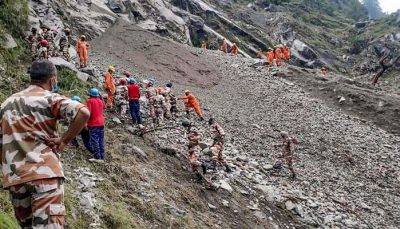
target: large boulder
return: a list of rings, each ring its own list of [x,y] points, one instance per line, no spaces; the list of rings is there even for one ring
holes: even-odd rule
[[[7,49],[12,49],[17,47],[18,46],[15,40],[10,34],[6,34],[5,37],[6,38],[5,47]]]
[[[63,68],[67,68],[73,71],[77,74],[77,76],[80,80],[85,81],[85,82],[89,80],[90,76],[91,75],[82,72],[77,69],[74,64],[71,63],[67,61],[62,58],[58,57],[52,57],[48,59],[55,65],[55,66]]]

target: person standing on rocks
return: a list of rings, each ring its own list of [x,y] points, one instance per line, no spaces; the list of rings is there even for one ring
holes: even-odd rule
[[[71,39],[71,30],[69,28],[65,28],[64,31],[64,36],[62,36],[59,42],[60,52],[62,53],[63,57],[66,61],[70,61],[70,56],[69,51]]]
[[[201,44],[201,48],[203,49],[207,49],[207,43],[204,41],[202,41]]]
[[[286,63],[287,61],[287,64],[290,60],[290,51],[289,47],[285,44],[283,48],[283,56]]]
[[[30,87],[9,97],[0,107],[0,147],[3,176],[3,188],[9,191],[16,218],[21,228],[63,228],[65,222],[64,191],[63,187],[64,175],[60,159],[60,154],[72,139],[76,137],[85,125],[90,115],[89,110],[82,104],[60,95],[52,92],[57,84],[57,69],[49,60],[38,60],[33,62],[30,71]],[[57,131],[57,124],[60,119],[65,119],[71,122],[66,132],[60,136]]]
[[[154,98],[154,107],[156,118],[156,124],[161,125],[164,123],[164,112],[166,105],[165,99],[163,95],[159,94],[157,94]]]
[[[299,143],[296,139],[289,136],[287,132],[282,131],[280,134],[281,137],[283,141],[284,142],[280,145],[275,145],[276,147],[281,145],[282,149],[282,155],[280,156],[279,157],[278,161],[274,164],[274,168],[277,169],[281,169],[282,167],[282,159],[286,161],[288,167],[292,174],[291,178],[295,178],[296,176],[293,166],[293,144],[299,144]]]
[[[153,122],[153,123],[157,123],[157,119],[155,111],[155,99],[157,95],[157,91],[154,85],[155,80],[152,79],[151,78],[147,84],[146,91],[146,97],[148,101],[149,115],[152,118]]]
[[[111,109],[113,108],[114,96],[116,88],[114,83],[113,74],[115,72],[115,68],[113,66],[109,66],[106,73],[104,75],[105,80],[104,84],[104,88],[107,93],[107,99],[106,108]]]
[[[38,55],[38,36],[36,27],[31,29],[31,34],[26,38],[27,44],[28,42],[28,47],[31,53],[31,57],[32,61],[36,60],[36,59]]]
[[[223,38],[221,48],[220,46],[220,50],[226,53],[228,53],[228,46],[227,42],[225,38]]]
[[[54,39],[55,35],[53,30],[51,30],[48,26],[44,25],[43,28],[43,38],[48,41],[48,45],[47,50],[48,48],[48,54],[50,57],[54,57],[57,56],[57,52],[56,45],[54,41]]]
[[[233,55],[237,55],[239,50],[239,49],[236,43],[233,43],[232,47],[231,48],[231,54]]]
[[[263,52],[261,48],[259,48],[257,53],[257,57],[258,59],[262,59],[263,58],[262,55]]]
[[[272,48],[268,48],[268,50],[266,54],[267,62],[268,65],[271,66],[273,65],[275,56],[274,57],[274,52]]]
[[[282,52],[280,47],[278,46],[276,46],[275,49],[275,53],[274,58],[275,56],[275,62],[276,66],[280,66],[281,64]]]
[[[38,51],[38,58],[39,60],[48,59],[48,41],[44,39],[43,38],[40,42],[40,47]]]
[[[86,37],[85,35],[81,35],[79,40],[78,41],[76,45],[76,50],[79,56],[80,62],[80,67],[83,68],[87,67],[88,65],[88,61],[89,57],[88,54],[88,50],[90,47],[89,43],[87,42],[86,41]]]
[[[204,120],[202,111],[201,110],[200,105],[198,101],[194,95],[188,90],[185,91],[185,96],[177,99],[185,100],[185,109],[188,116],[191,109],[195,109],[194,110],[200,119],[200,121],[202,121]]]
[[[98,88],[91,88],[88,93],[90,97],[87,101],[87,106],[90,112],[90,117],[87,123],[88,128],[90,136],[90,144],[94,158],[88,160],[94,162],[103,162],[105,154],[104,139],[104,128],[105,124],[104,109],[104,102],[100,98],[100,94]]]
[[[128,96],[130,113],[132,118],[133,124],[141,124],[140,107],[140,101],[139,103],[140,95],[140,87],[136,84],[136,80],[134,79],[129,79],[128,92]]]
[[[210,148],[212,153],[213,154],[212,159],[214,162],[222,165],[225,166],[227,172],[231,172],[231,169],[226,162],[226,161],[223,156],[223,152],[225,140],[225,132],[221,126],[216,122],[214,118],[210,118],[209,121],[209,125],[210,125],[212,129],[213,139],[213,144]]]
[[[128,92],[127,81],[125,78],[121,78],[123,79],[120,79],[119,84],[116,89],[116,95],[115,97],[116,101],[116,105],[120,115],[122,116],[120,117],[125,117],[128,109]]]

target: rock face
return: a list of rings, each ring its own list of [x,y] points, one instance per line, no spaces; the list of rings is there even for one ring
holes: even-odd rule
[[[11,35],[7,34],[6,33],[6,37],[5,35],[6,39],[5,48],[8,49],[12,49],[17,47],[18,46],[15,40]]]

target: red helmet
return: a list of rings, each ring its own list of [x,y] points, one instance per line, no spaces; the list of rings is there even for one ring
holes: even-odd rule
[[[128,71],[124,71],[123,73],[125,76],[130,77],[132,74]]]
[[[127,80],[125,79],[120,79],[119,84],[120,85],[126,85],[127,84]]]
[[[48,41],[46,40],[42,40],[40,43],[41,47],[48,47]]]

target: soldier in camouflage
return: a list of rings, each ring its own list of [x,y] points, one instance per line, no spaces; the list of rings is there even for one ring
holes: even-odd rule
[[[123,78],[119,81],[119,84],[116,89],[116,94],[115,98],[116,102],[116,105],[121,116],[124,117],[126,116],[129,104],[128,99],[128,93],[127,80]]]
[[[159,94],[154,97],[154,107],[156,118],[156,124],[161,125],[164,123],[164,113],[166,105],[166,102],[164,96],[160,94]]]
[[[71,39],[71,30],[69,28],[65,28],[64,31],[64,36],[62,36],[59,42],[60,51],[62,54],[64,59],[68,61],[70,61],[70,56],[69,51]]]
[[[148,105],[149,115],[152,119],[153,121],[153,123],[157,123],[157,120],[155,110],[155,106],[154,108],[155,102],[155,98],[157,95],[157,91],[155,87],[153,86],[154,84],[154,80],[150,80],[147,85],[146,90],[146,97],[148,101]]]
[[[212,158],[215,164],[219,164],[225,166],[225,168],[227,172],[231,172],[231,170],[223,156],[223,152],[225,140],[225,132],[221,126],[213,119],[215,118],[210,118],[209,121],[209,125],[210,125],[212,129],[213,139],[213,144],[210,148],[213,155]]]
[[[292,148],[293,144],[298,144],[300,143],[296,139],[289,136],[287,132],[282,131],[280,134],[284,143],[277,145],[275,145],[275,147],[280,146],[282,147],[282,153],[283,154],[279,155],[278,159],[274,165],[275,170],[276,169],[281,169],[282,167],[283,162],[281,161],[285,160],[288,166],[288,167],[292,174],[291,178],[295,178],[296,176],[293,166],[293,150]]]
[[[44,26],[43,29],[43,38],[48,41],[48,48],[47,46],[48,51],[48,55],[49,57],[53,57],[58,56],[58,55],[56,47],[54,40],[55,36],[54,32],[47,26]]]
[[[64,148],[83,128],[90,115],[88,109],[82,104],[52,92],[52,89],[56,88],[57,74],[55,66],[47,60],[39,60],[32,63],[30,74],[31,85],[26,89],[9,97],[0,107],[0,147],[3,178],[3,188],[9,190],[16,217],[21,228],[53,228],[60,229],[64,227],[64,219],[65,215],[63,181],[64,176],[60,160],[60,154]],[[63,135],[59,136],[57,132],[57,122],[61,119],[73,120],[68,129]]]
[[[36,28],[32,28],[31,30],[31,34],[26,38],[27,44],[28,42],[28,47],[31,53],[31,55],[32,61],[36,60],[36,59],[38,55],[38,48],[39,44],[37,30]]]

